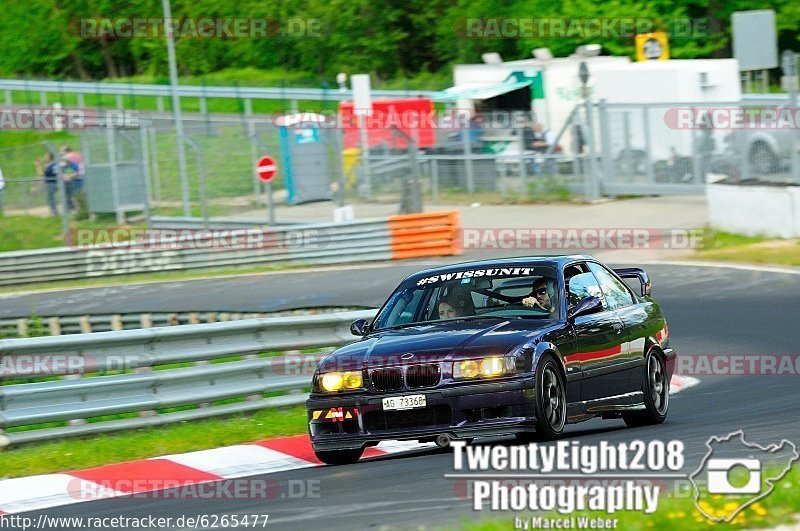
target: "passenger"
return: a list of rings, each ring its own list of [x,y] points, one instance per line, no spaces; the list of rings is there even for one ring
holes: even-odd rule
[[[471,299],[471,295],[469,291],[461,290],[456,289],[447,294],[438,304],[438,311],[439,319],[448,319],[470,315],[474,315],[475,311],[474,306]]]

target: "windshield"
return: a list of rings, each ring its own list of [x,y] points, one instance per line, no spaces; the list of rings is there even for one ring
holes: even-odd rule
[[[504,267],[479,269],[471,268],[443,274],[437,274],[405,282],[394,293],[376,318],[373,330],[448,320],[521,318],[554,319],[558,317],[559,303],[555,269],[547,266],[534,267]]]

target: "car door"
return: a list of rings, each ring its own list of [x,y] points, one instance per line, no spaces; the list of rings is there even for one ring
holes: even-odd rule
[[[609,308],[599,284],[594,274],[587,270],[567,279],[568,304],[572,306],[585,297],[592,296],[600,298],[603,302],[602,311],[575,318],[573,325],[577,346],[577,352],[571,355],[569,362],[578,361],[583,378],[581,396],[582,401],[594,400],[620,393],[618,385],[609,385],[607,377],[613,370],[623,352],[623,343],[622,324],[616,312]]]
[[[647,335],[647,313],[645,305],[641,304],[625,284],[604,266],[598,263],[588,262],[588,266],[597,279],[609,308],[617,314],[622,325],[621,333],[624,341],[620,355],[616,358],[613,372],[609,373],[606,378],[609,383],[619,394],[637,391],[641,389],[642,367],[644,363],[644,355],[645,339]]]

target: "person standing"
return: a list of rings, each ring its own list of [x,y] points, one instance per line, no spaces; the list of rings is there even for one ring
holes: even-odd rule
[[[58,183],[58,169],[53,154],[47,151],[42,159],[36,159],[35,164],[37,170],[37,174],[44,179],[46,190],[48,205],[52,216],[59,216],[57,205]]]
[[[69,145],[61,146],[60,153],[62,160],[62,171],[64,176],[69,208],[77,212],[81,208],[77,197],[83,187],[84,183],[85,167],[81,152],[73,151]]]

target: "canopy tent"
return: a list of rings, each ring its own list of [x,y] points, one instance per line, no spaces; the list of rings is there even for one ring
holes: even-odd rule
[[[456,102],[463,99],[478,100],[487,100],[519,90],[528,88],[533,84],[531,80],[520,81],[512,80],[508,80],[498,84],[473,83],[458,85],[433,94],[432,97],[433,101],[446,102]]]

